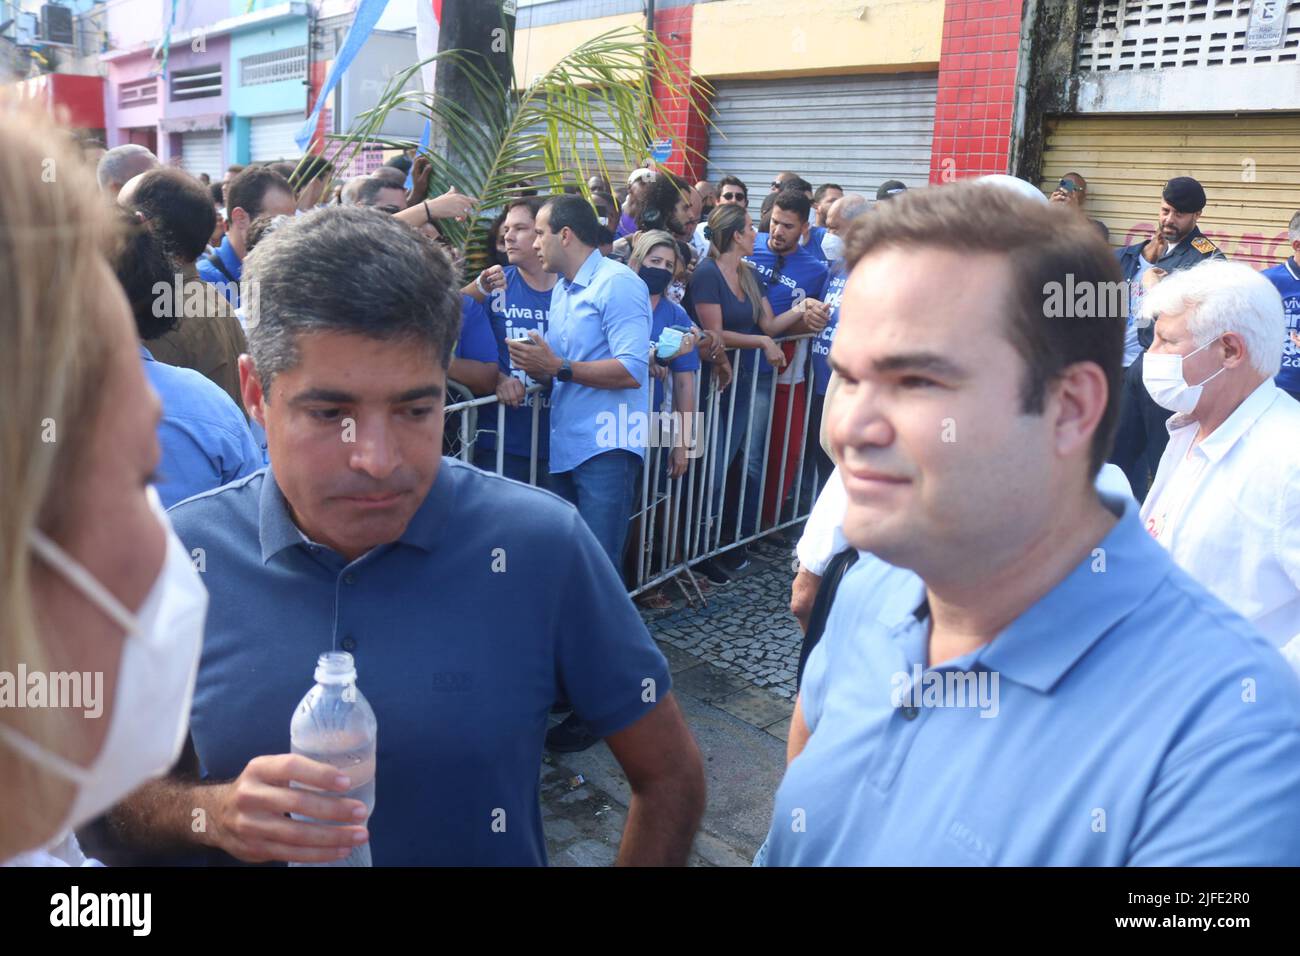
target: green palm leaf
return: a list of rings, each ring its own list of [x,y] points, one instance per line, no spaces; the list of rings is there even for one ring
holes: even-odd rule
[[[451,187],[480,199],[479,215],[469,224],[439,223],[452,241],[473,255],[482,252],[490,219],[506,202],[532,188],[556,192],[576,185],[588,198],[587,179],[596,175],[612,179],[611,170],[640,166],[652,141],[672,134],[652,93],[652,77],[666,100],[686,103],[701,116],[699,97],[708,90],[703,81],[693,81],[654,34],[635,27],[622,27],[583,42],[547,72],[521,88],[517,81],[511,91],[478,53],[453,49],[411,66],[392,77],[375,107],[358,115],[347,135],[329,137],[339,145],[334,168],[344,169],[363,146],[376,142],[388,148],[415,149],[415,141],[389,139],[378,134],[393,111],[409,112],[432,121],[435,137],[442,136],[447,148],[426,153],[432,165],[429,194],[437,196]],[[403,89],[427,62],[452,61],[470,88],[469,102],[458,102],[440,94]]]

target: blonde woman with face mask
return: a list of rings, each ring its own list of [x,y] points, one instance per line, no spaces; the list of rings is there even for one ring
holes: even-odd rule
[[[208,595],[173,531],[149,482],[160,456],[156,433],[161,405],[145,379],[129,307],[105,255],[113,250],[111,209],[102,203],[69,135],[42,115],[0,99],[0,285],[7,297],[0,321],[0,555],[0,825],[0,860],[11,865],[84,864],[71,830],[105,811],[142,782],[171,768],[185,738]]]

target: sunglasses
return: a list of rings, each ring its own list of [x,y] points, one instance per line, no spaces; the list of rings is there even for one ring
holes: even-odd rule
[[[746,200],[746,197],[744,193],[736,192],[731,192],[727,193],[723,193],[721,199],[725,201]]]

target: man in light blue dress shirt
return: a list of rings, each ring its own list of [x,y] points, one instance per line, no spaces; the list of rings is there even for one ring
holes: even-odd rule
[[[848,498],[843,535],[849,544],[882,560],[863,562],[843,579],[823,639],[809,659],[790,731],[788,766],[760,862],[770,865],[1295,865],[1300,862],[1300,682],[1262,635],[1179,569],[1138,522],[1136,503],[1096,493],[1092,482],[1114,438],[1122,376],[1123,316],[1108,303],[1046,308],[1070,276],[1075,290],[1119,280],[1118,267],[1095,228],[994,188],[973,183],[907,193],[854,224],[845,249],[850,272],[830,362],[844,382],[827,413],[829,435]],[[951,288],[963,288],[964,308],[951,309]]]
[[[531,332],[531,341],[508,341],[512,362],[537,380],[555,380],[551,398],[550,468],[555,490],[575,505],[616,568],[620,569],[638,474],[645,452],[650,397],[648,365],[652,317],[647,285],[626,266],[602,257],[597,247],[600,228],[591,205],[579,196],[557,196],[547,201],[536,218],[536,247],[546,270],[562,276],[553,290],[546,336]]]

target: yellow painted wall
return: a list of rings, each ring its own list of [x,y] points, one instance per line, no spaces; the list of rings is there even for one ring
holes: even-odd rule
[[[940,56],[944,0],[723,0],[694,5],[691,72],[709,79],[749,77],[936,70]]]
[[[549,70],[579,45],[607,32],[627,26],[645,27],[645,16],[637,13],[623,15],[567,22],[517,31],[515,39],[514,63],[517,82],[526,85]]]

